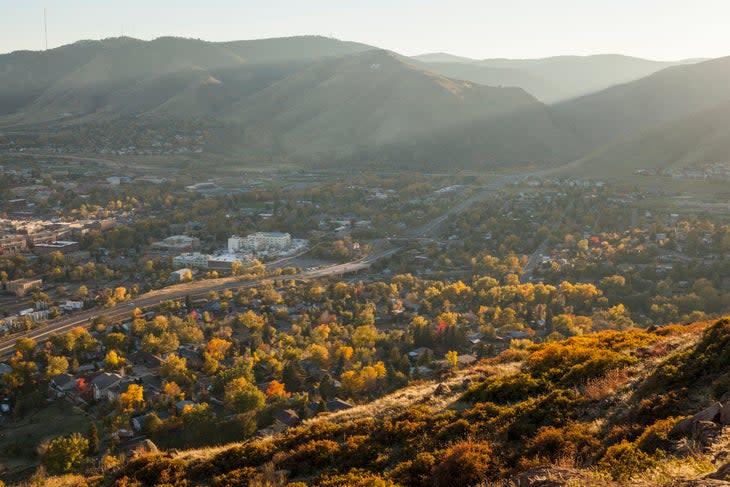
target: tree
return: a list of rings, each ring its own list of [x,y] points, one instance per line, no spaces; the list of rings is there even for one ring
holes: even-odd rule
[[[224,359],[228,350],[229,350],[232,344],[228,341],[220,338],[213,338],[207,343],[205,351],[213,360],[220,361]]]
[[[29,358],[32,353],[37,345],[36,341],[30,338],[19,338],[16,342],[15,347],[18,352],[24,357]]]
[[[50,441],[45,449],[43,456],[43,463],[50,472],[59,474],[72,472],[81,468],[86,461],[86,456],[89,450],[89,440],[85,438],[79,433],[74,433],[70,435],[58,437]]]
[[[276,380],[272,380],[269,384],[267,388],[266,393],[267,398],[274,399],[286,399],[290,394],[286,390],[284,384]]]
[[[378,337],[377,329],[372,325],[363,325],[357,327],[352,334],[352,343],[357,348],[363,347],[368,348],[373,348]]]
[[[45,373],[47,378],[51,378],[63,373],[67,371],[69,366],[68,360],[62,356],[49,356],[48,361]]]
[[[229,382],[225,387],[224,394],[224,402],[227,408],[237,413],[255,412],[262,408],[265,402],[265,396],[256,386],[243,377],[238,377]]]
[[[239,315],[237,320],[240,325],[247,329],[251,331],[258,330],[262,329],[265,323],[264,319],[259,315],[253,311],[249,310]]]
[[[455,351],[447,351],[445,355],[446,360],[450,365],[453,369],[456,369],[458,365],[458,353]]]
[[[132,413],[141,409],[144,404],[144,390],[142,386],[137,384],[129,384],[127,390],[119,395],[119,407],[123,413]]]
[[[97,427],[93,421],[89,424],[89,428],[87,436],[88,442],[88,450],[89,454],[94,455],[98,455],[100,448],[100,442]]]
[[[305,386],[305,372],[301,365],[298,361],[290,360],[292,361],[287,362],[282,371],[282,378],[288,390],[295,392],[300,392],[304,390]]]
[[[160,371],[160,376],[174,381],[180,384],[187,384],[191,381],[190,373],[187,368],[187,362],[184,357],[180,357],[174,354],[170,354],[165,361],[161,364]]]
[[[125,361],[124,357],[119,354],[116,350],[110,350],[106,355],[105,360],[105,364],[107,369],[114,370],[118,369],[124,365]]]

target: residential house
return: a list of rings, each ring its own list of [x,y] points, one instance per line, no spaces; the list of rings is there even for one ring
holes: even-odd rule
[[[115,391],[111,391],[112,388],[120,383],[122,379],[122,376],[116,373],[105,372],[98,375],[90,381],[93,397],[96,400],[100,400],[104,398],[111,402],[116,400]]]

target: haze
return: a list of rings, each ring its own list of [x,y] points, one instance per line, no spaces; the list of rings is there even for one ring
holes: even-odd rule
[[[506,3],[490,0],[421,1],[405,0],[396,4],[383,0],[364,2],[274,0],[269,2],[221,0],[202,2],[188,0],[147,2],[139,0],[96,2],[85,0],[12,2],[1,0],[0,52],[43,49],[43,8],[47,7],[49,48],[84,39],[99,39],[123,34],[142,39],[150,39],[165,35],[193,37],[214,41],[275,37],[305,34],[327,35],[384,47],[409,55],[438,51],[476,58],[502,57],[529,58],[571,54],[619,53],[652,59],[669,60],[696,57],[715,57],[726,55],[730,37],[725,20],[730,17],[730,5],[724,0],[705,0],[690,2],[683,0],[619,0],[612,2],[565,0],[546,2],[539,0],[518,0]]]

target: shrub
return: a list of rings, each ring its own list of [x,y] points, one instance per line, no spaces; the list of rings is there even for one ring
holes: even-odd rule
[[[610,475],[616,481],[624,482],[629,480],[636,475],[649,469],[655,466],[656,462],[651,456],[637,448],[635,445],[627,441],[624,441],[616,445],[611,446],[600,461],[598,467]]]
[[[425,452],[420,452],[413,459],[404,461],[396,465],[394,469],[390,472],[390,477],[399,483],[410,486],[419,486],[426,485],[431,476],[435,463],[435,458],[431,453]]]
[[[245,467],[257,467],[269,461],[276,449],[274,443],[269,441],[259,441],[253,440],[243,444],[228,448],[215,456],[211,460],[200,466],[194,465],[192,470],[197,473],[199,470],[202,475],[196,475],[195,478],[205,478],[211,475],[205,473],[205,469],[214,474],[218,474]]]
[[[432,482],[435,487],[466,487],[473,486],[485,481],[487,478],[492,461],[492,450],[488,443],[465,440],[454,444],[446,450],[440,462],[432,469]]]
[[[550,426],[540,428],[534,437],[527,441],[524,456],[533,459],[534,464],[547,463],[559,463],[567,461],[572,465],[585,466],[592,464],[601,454],[603,450],[602,444],[589,430],[586,424],[578,423],[572,423],[564,427],[558,428]]]
[[[399,485],[390,480],[385,479],[376,474],[363,470],[353,470],[348,473],[343,475],[333,475],[321,477],[314,485],[321,487],[399,487]]]
[[[175,459],[159,454],[134,459],[126,464],[120,474],[120,476],[115,483],[115,487],[134,485],[154,486],[159,485],[181,487],[189,485],[186,479],[186,465],[184,461],[180,459]]]
[[[668,435],[681,418],[671,417],[670,418],[658,420],[650,426],[645,429],[636,441],[637,448],[649,454],[653,454],[659,450],[667,451],[672,445]]]
[[[474,386],[464,394],[463,399],[472,403],[479,402],[491,402],[501,404],[510,403],[524,400],[533,395],[539,394],[545,390],[545,385],[544,381],[538,380],[525,373],[519,373],[500,377],[490,377],[483,382]]]
[[[317,468],[334,466],[340,454],[340,446],[337,442],[330,440],[312,440],[297,447],[287,459],[284,463],[285,467],[291,470],[294,475],[299,473],[311,471]]]
[[[245,467],[243,468],[235,469],[227,473],[214,477],[213,482],[213,487],[235,487],[248,484],[257,474],[256,469],[251,467]]]

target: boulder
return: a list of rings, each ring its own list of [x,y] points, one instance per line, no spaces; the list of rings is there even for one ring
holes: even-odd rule
[[[708,445],[713,441],[722,430],[722,426],[712,421],[706,421],[703,420],[699,421],[694,421],[692,425],[691,438],[703,445]]]
[[[707,478],[727,481],[730,480],[730,463],[726,463],[720,467],[717,471],[713,473],[708,475]]]
[[[699,421],[712,421],[716,422],[719,421],[720,413],[723,407],[720,402],[717,402],[699,412],[694,415],[692,419],[696,422]]]
[[[693,422],[693,418],[689,417],[682,420],[677,423],[670,432],[669,435],[672,437],[676,437],[685,436],[689,435],[692,429]]]
[[[448,385],[444,383],[440,383],[436,388],[434,391],[434,394],[439,396],[443,396],[447,395],[451,393],[451,389]]]
[[[722,408],[720,412],[720,423],[726,425],[730,425],[730,401],[728,401]]]

